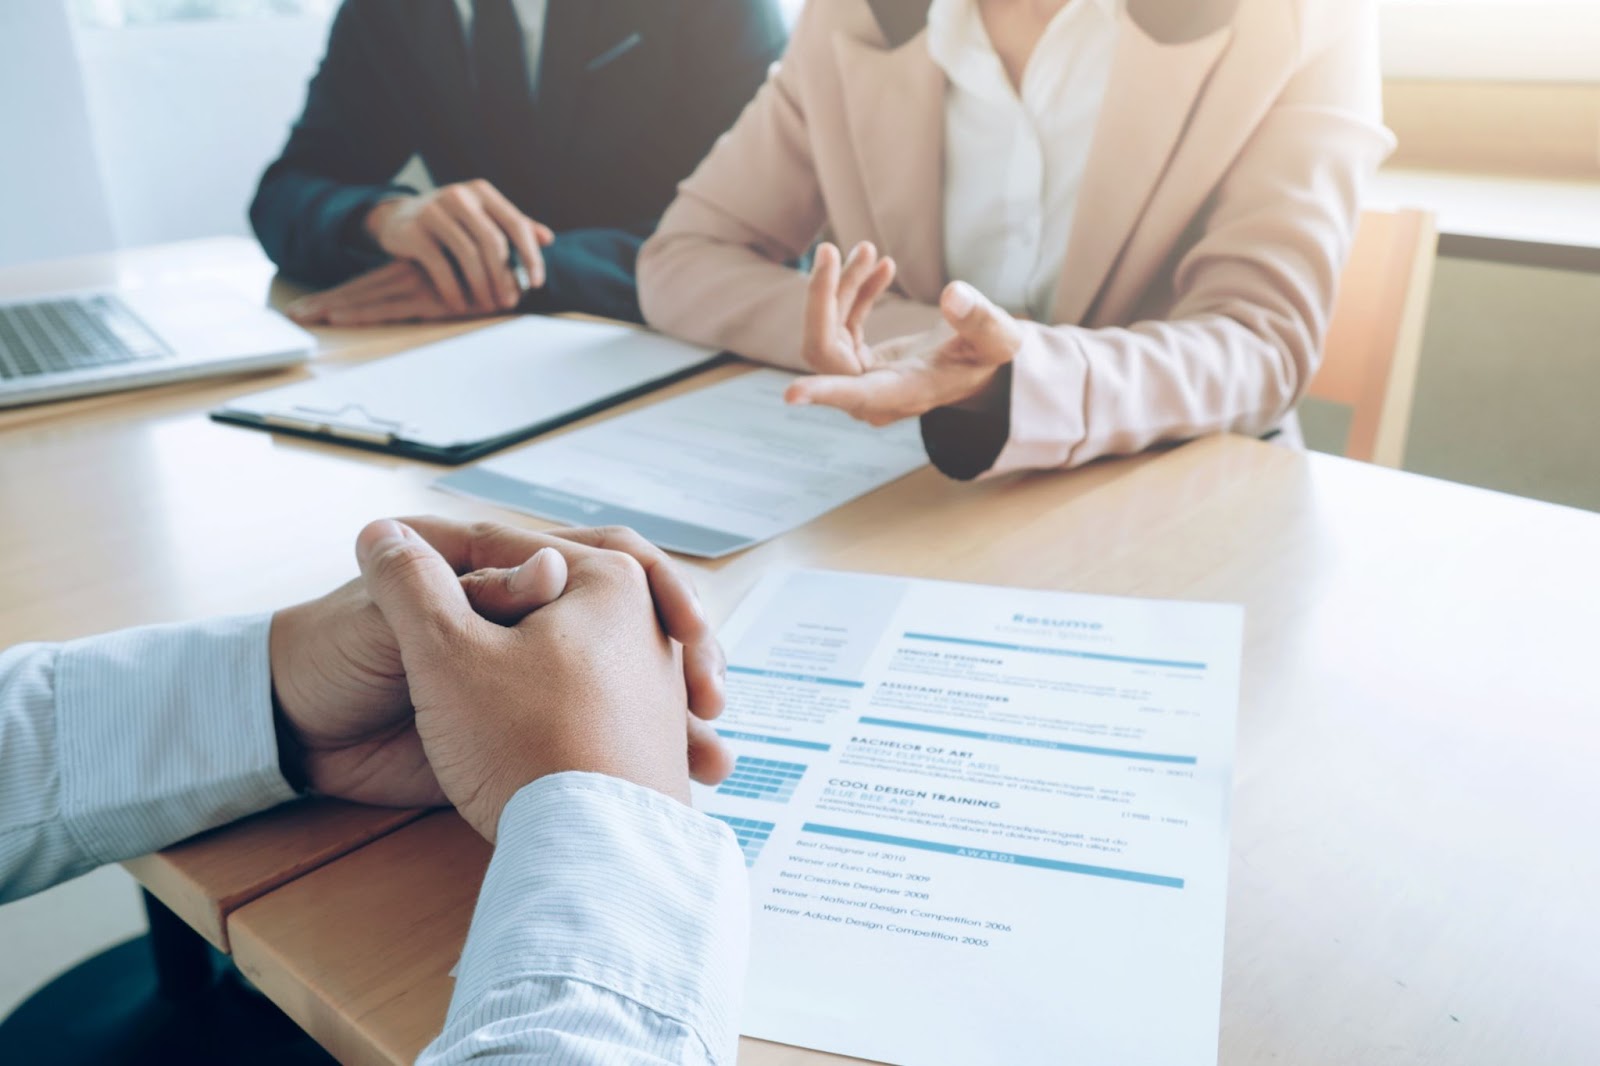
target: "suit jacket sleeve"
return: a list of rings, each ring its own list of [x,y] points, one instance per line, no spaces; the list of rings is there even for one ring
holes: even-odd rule
[[[636,266],[641,246],[655,227],[659,211],[671,200],[676,183],[689,174],[738,116],[783,50],[786,34],[774,0],[715,0],[684,5],[674,14],[673,115],[678,121],[670,136],[651,146],[651,158],[637,160],[640,180],[659,185],[643,199],[656,201],[648,216],[633,225],[562,231],[545,253],[548,281],[544,288],[526,294],[521,310],[544,313],[579,311],[632,322],[644,322],[637,291]],[[662,91],[665,87],[640,86],[638,92]]]
[[[806,277],[787,265],[808,251],[828,223],[807,123],[806,83],[797,71],[829,54],[832,29],[826,3],[811,3],[804,9],[783,61],[733,127],[682,186],[657,231],[642,250],[639,265],[640,300],[648,323],[661,330],[700,344],[728,349],[749,359],[802,370],[801,331],[808,287]],[[880,302],[867,324],[869,340],[878,341],[934,327],[942,319],[938,310],[891,294]]]
[[[1135,453],[1156,444],[1224,431],[1259,436],[1276,427],[1298,402],[1316,372],[1336,290],[1358,219],[1363,186],[1393,143],[1382,125],[1375,14],[1370,3],[1333,8],[1331,31],[1318,36],[1215,192],[1199,237],[1179,259],[1170,279],[1174,297],[1171,311],[1159,319],[1106,329],[1024,323],[1026,341],[1010,369],[1009,399],[995,416],[947,408],[924,415],[922,429],[930,457],[947,475],[963,478],[1023,469],[1080,465],[1102,456]]]
[[[548,314],[580,312],[628,322],[643,323],[635,279],[635,267],[639,249],[653,225],[653,220],[632,227],[574,229],[558,233],[554,242],[543,250],[547,282],[542,288],[527,291],[518,305],[519,312]]]
[[[317,287],[333,285],[380,264],[388,258],[371,245],[359,227],[370,207],[383,199],[416,191],[392,183],[393,177],[417,149],[403,102],[393,98],[390,66],[403,60],[395,34],[385,32],[379,5],[392,0],[346,0],[335,18],[325,57],[309,86],[305,106],[280,157],[265,171],[249,213],[253,228],[268,256],[293,280]]]

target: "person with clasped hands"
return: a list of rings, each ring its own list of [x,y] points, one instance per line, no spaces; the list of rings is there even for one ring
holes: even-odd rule
[[[320,599],[267,616],[133,630],[54,645],[22,645],[0,653],[0,902],[19,898],[101,865],[147,852],[309,792],[367,803],[406,806],[449,803],[496,848],[476,908],[444,1030],[418,1061],[433,1066],[491,1058],[496,1062],[730,1064],[734,1061],[748,922],[744,861],[727,827],[688,808],[690,774],[715,783],[728,772],[728,757],[707,721],[722,710],[724,660],[691,587],[662,554],[627,530],[569,530],[544,534],[430,518],[374,522],[357,539],[360,578]]]
[[[1353,239],[1364,184],[1394,144],[1381,119],[1375,0],[832,0],[806,4],[784,58],[749,108],[683,186],[638,261],[641,303],[651,326],[701,344],[810,373],[788,387],[788,402],[834,406],[875,425],[917,417],[930,460],[956,479],[1070,465],[1222,431],[1299,441],[1294,407],[1316,373],[1338,281]],[[792,269],[821,238],[808,274]]]

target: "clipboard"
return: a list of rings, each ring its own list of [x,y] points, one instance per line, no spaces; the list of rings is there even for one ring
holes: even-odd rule
[[[530,315],[349,369],[331,370],[314,379],[234,399],[210,414],[215,421],[451,465],[468,462],[684,378],[720,360],[719,353],[626,325]]]

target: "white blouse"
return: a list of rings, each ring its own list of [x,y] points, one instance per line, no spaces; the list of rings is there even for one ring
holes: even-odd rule
[[[1012,313],[1048,322],[1066,254],[1078,194],[1109,79],[1120,20],[1121,0],[1069,0],[1047,26],[1025,68],[1020,94],[1014,88],[985,30],[977,0],[933,0],[929,13],[928,46],[933,60],[947,75],[944,165],[944,254],[948,277],[970,283]]]

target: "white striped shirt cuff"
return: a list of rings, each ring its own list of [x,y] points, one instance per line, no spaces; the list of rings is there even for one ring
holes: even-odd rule
[[[543,778],[520,791],[502,813],[495,851],[468,938],[445,1031],[418,1063],[441,1066],[483,1055],[497,1062],[734,1064],[748,940],[748,881],[741,853],[726,826],[651,790],[600,775],[568,773]]]
[[[91,864],[98,865],[140,855],[294,798],[280,772],[273,720],[268,642],[270,614],[189,625],[147,627],[67,643],[58,649],[55,666],[56,721],[62,819]]]

